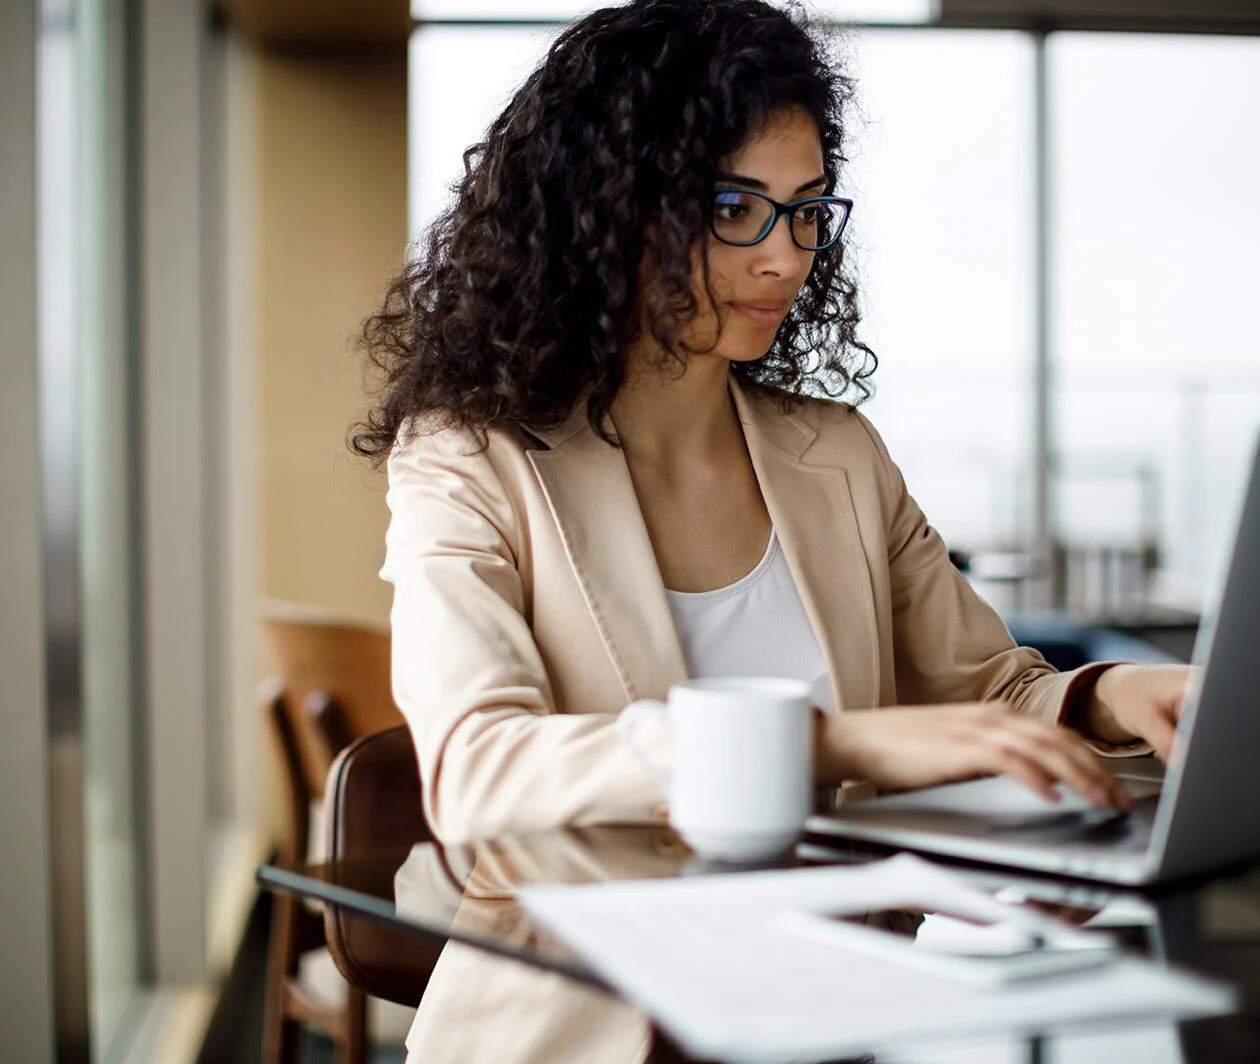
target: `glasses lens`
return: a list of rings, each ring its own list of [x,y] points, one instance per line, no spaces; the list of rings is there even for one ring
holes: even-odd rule
[[[720,190],[714,194],[712,230],[719,239],[732,244],[751,244],[761,239],[773,216],[773,207],[767,200],[753,193],[737,190]]]
[[[820,200],[808,202],[796,208],[792,217],[792,228],[794,239],[800,247],[809,250],[817,250],[829,246],[834,240],[844,222],[845,212],[843,204]]]

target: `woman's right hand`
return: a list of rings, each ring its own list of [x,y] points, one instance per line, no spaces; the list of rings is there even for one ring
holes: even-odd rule
[[[1020,715],[1002,703],[969,703],[949,706],[903,707],[844,711],[819,719],[816,747],[816,781],[833,786],[843,779],[865,779],[886,790],[904,790],[998,774],[1010,775],[1053,803],[1060,799],[1053,787],[1062,782],[1097,807],[1130,808],[1129,794],[1073,731]]]

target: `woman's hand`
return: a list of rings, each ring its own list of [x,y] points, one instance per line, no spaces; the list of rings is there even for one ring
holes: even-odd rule
[[[1173,737],[1184,694],[1194,669],[1184,665],[1151,665],[1119,664],[1104,670],[1095,682],[1090,696],[1074,719],[1086,737],[1120,745],[1138,738],[1149,742],[1161,758],[1167,761],[1171,754]]]
[[[816,780],[825,786],[843,779],[866,779],[885,789],[910,789],[993,774],[1006,774],[1020,781],[1051,802],[1060,800],[1054,785],[1063,782],[1097,807],[1129,808],[1130,800],[1123,788],[1073,731],[1019,715],[999,703],[977,703],[942,707],[906,707],[848,711],[820,718],[816,746]]]

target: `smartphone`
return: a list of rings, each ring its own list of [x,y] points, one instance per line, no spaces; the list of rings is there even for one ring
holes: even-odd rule
[[[1021,913],[1019,919],[999,920],[939,911],[886,909],[861,912],[831,913],[795,910],[782,914],[787,928],[843,947],[979,985],[998,986],[1085,970],[1109,963],[1119,956],[1117,940],[1103,933],[1078,929],[1037,914]]]

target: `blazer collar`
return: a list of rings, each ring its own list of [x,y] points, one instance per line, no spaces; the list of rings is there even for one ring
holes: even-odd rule
[[[534,435],[551,445],[549,450],[529,450],[527,454],[541,485],[584,599],[621,680],[627,702],[642,698],[664,699],[671,684],[687,680],[687,669],[659,569],[623,452],[597,437],[581,412],[581,423]]]
[[[687,679],[686,667],[663,584],[623,452],[600,439],[588,425],[583,403],[559,429],[531,432],[551,449],[528,451],[585,599],[625,688],[626,699],[664,698],[671,684]],[[795,411],[783,412],[776,400],[747,393],[732,377],[730,386],[759,485],[828,670],[835,707],[873,705],[877,696],[878,667],[873,592],[845,469],[833,464],[808,465],[803,459],[818,431]]]
[[[784,410],[779,400],[773,397],[746,391],[732,375],[729,384],[735,407],[751,449],[753,445],[751,437],[755,432],[759,442],[774,447],[794,459],[800,459],[817,438],[817,430],[792,408]]]
[[[878,703],[879,660],[874,597],[869,565],[862,543],[847,470],[841,463],[805,460],[819,432],[797,411],[784,411],[773,397],[753,397],[733,386],[732,391],[759,486],[828,671],[835,708],[872,706]]]

